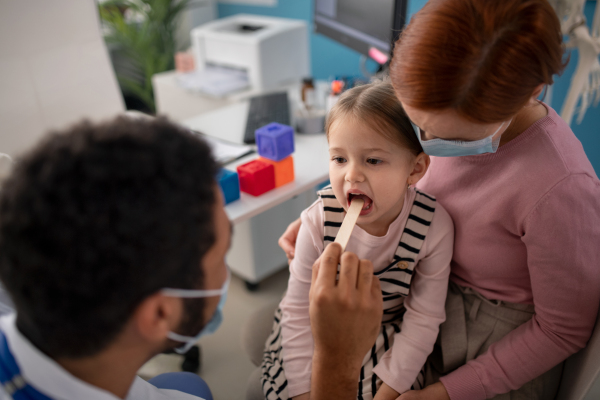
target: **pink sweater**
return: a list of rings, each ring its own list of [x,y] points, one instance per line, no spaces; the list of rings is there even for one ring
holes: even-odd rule
[[[430,169],[419,187],[437,197],[451,215],[455,225],[455,241],[451,280],[461,285],[473,288],[488,298],[510,302],[535,304],[535,316],[489,348],[487,352],[441,379],[452,400],[483,399],[516,389],[545,372],[586,345],[592,330],[600,302],[600,183],[581,145],[565,122],[548,105],[548,114],[515,139],[500,148],[497,153],[477,156],[446,158],[432,158]]]
[[[445,303],[453,244],[453,224],[447,212],[438,203],[432,222],[416,262],[415,273],[412,279],[411,290],[404,303],[406,308],[400,333],[395,334],[393,346],[382,358],[374,371],[383,381],[399,393],[409,390],[434,345],[440,325],[445,319]],[[282,322],[282,339],[285,374],[288,381],[288,396],[293,397],[310,391],[310,383],[313,342],[308,311],[312,266],[323,251],[323,203],[318,199],[314,204],[302,213],[302,223],[296,246],[296,256],[290,267],[291,274],[287,293],[281,305],[283,313]],[[362,259],[371,259],[376,272],[389,264],[396,250],[415,195],[414,190],[410,190],[406,196],[402,211],[383,237],[374,237],[356,225],[346,249],[355,253]]]

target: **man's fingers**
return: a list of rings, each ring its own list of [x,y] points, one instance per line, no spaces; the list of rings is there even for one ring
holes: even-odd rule
[[[376,295],[380,296],[381,294],[381,287],[380,282],[378,277],[373,275],[372,278],[371,285],[371,289]]]
[[[337,269],[342,251],[341,246],[337,243],[332,243],[327,246],[322,254],[313,267],[313,278],[312,285],[327,287],[332,287],[336,285]],[[318,263],[317,270],[315,273],[315,267]]]
[[[373,270],[373,266],[371,262],[367,260],[360,260],[358,272],[357,281],[356,287],[357,287],[359,291],[364,291],[371,290],[372,286],[372,283],[374,279]]]
[[[340,271],[339,284],[341,287],[355,289],[357,286],[356,282],[359,271],[359,260],[356,254],[349,252],[344,252],[341,256],[341,263]]]
[[[310,291],[312,292],[313,287],[314,288],[318,278],[319,273],[319,269],[320,263],[321,258],[319,257],[315,262],[313,265],[312,270],[311,289]]]

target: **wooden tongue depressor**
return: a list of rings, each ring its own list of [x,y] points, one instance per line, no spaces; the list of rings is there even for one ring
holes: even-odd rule
[[[352,200],[349,208],[338,233],[335,240],[335,243],[339,243],[342,247],[342,252],[344,252],[350,238],[352,232],[359,216],[364,204],[364,199],[356,199]]]

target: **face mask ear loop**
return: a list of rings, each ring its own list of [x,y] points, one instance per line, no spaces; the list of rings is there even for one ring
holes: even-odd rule
[[[504,121],[496,131],[491,135],[489,136],[491,137],[495,136],[502,128],[505,124],[511,125],[510,124],[514,118],[509,119],[511,120],[505,121]],[[502,136],[501,134],[500,136]],[[508,127],[507,128],[508,130]],[[504,135],[504,132],[503,133]]]
[[[185,289],[169,288],[165,288],[160,291],[160,293],[166,296],[172,297],[187,298],[201,298],[221,296],[227,292],[230,283],[231,277],[231,273],[227,270],[228,273],[226,281],[221,289],[201,290]]]

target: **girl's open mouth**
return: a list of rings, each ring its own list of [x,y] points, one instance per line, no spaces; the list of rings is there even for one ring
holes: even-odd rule
[[[369,214],[372,210],[372,208],[373,202],[371,198],[364,194],[356,192],[357,193],[349,192],[347,201],[349,207],[353,199],[361,199],[365,202],[364,203],[362,210],[360,214],[361,216]]]

